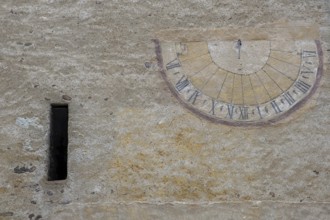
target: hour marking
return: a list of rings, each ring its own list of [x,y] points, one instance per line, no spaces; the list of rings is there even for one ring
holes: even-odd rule
[[[267,114],[269,112],[267,106],[265,106],[264,109],[264,110]]]
[[[212,104],[211,109],[209,112],[210,113],[213,115],[215,115],[215,108],[217,103],[216,102],[213,98],[212,100]]]
[[[314,72],[314,71],[304,64],[303,64],[301,69],[300,74],[313,74]]]
[[[280,113],[281,112],[282,112],[278,105],[277,104],[275,100],[274,99],[271,103],[272,106],[276,114]]]
[[[200,94],[200,92],[196,90],[195,90],[191,96],[189,97],[188,102],[192,102],[190,103],[195,104],[197,98]]]
[[[233,119],[234,107],[235,106],[231,104],[227,104],[227,108],[228,110],[227,117],[228,115],[230,119]]]
[[[310,57],[316,57],[316,51],[303,51],[302,56],[303,58]]]
[[[261,112],[260,108],[261,107],[257,106],[258,113],[260,117],[261,120],[263,118]]]
[[[175,59],[171,61],[167,64],[166,65],[166,69],[168,70],[178,67],[182,66],[181,65],[178,59],[179,58],[175,58]]]
[[[295,83],[295,87],[301,91],[301,92],[306,93],[309,89],[309,88],[312,86],[307,83],[301,80],[299,80]]]
[[[286,91],[283,95],[283,96],[290,106],[291,105],[295,102],[295,100],[291,95],[289,91],[287,93]]]
[[[248,112],[248,107],[241,107],[240,105],[239,109],[240,111],[240,115],[239,119],[243,120],[247,120],[248,118],[249,113]]]
[[[189,85],[189,80],[185,77],[187,76],[182,76],[178,82],[177,81],[175,88],[176,86],[177,91],[179,91],[179,92]]]
[[[299,73],[304,74],[313,74],[314,72],[310,70],[306,70],[306,71],[303,70]]]

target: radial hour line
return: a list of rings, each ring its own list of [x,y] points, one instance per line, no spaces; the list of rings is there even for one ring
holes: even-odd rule
[[[259,104],[255,91],[253,86],[252,83],[250,75],[248,75],[251,87],[255,98],[256,103],[259,105]]]
[[[212,60],[210,63],[205,66],[197,72],[196,72],[190,77],[193,77],[198,74],[205,69],[214,62]]]
[[[195,57],[191,57],[186,59],[184,59],[180,62],[184,62],[189,60],[193,60],[197,58],[199,58],[210,54],[208,53],[206,53]]]
[[[270,67],[280,73],[285,76],[292,81],[296,81],[282,72],[278,70],[274,67],[271,65],[267,63],[265,64],[269,66],[270,66]]]
[[[242,94],[243,106],[245,104],[244,95],[243,82],[243,75],[241,75],[241,84]]]
[[[296,65],[283,60],[270,56],[271,58],[282,62],[286,63],[295,67],[299,68],[300,67]]]
[[[214,72],[208,79],[201,88],[202,91],[206,85],[207,85],[210,80],[215,74],[218,70],[217,68],[215,72],[214,70]]]
[[[228,74],[227,70],[226,73],[226,74],[225,78],[222,83],[220,89],[218,93],[217,98],[218,99],[222,90],[224,84],[227,78]]]
[[[280,89],[283,93],[284,91],[274,79],[263,69],[261,70],[276,84],[279,89],[280,87]]]
[[[287,51],[281,50],[271,49],[271,51],[277,51],[287,53],[293,53],[295,51]]]
[[[272,98],[269,93],[267,89],[264,84],[260,78],[258,74],[256,74],[257,77],[263,86],[267,93],[270,99],[272,99]]]
[[[235,78],[236,74],[234,74],[233,82],[232,87],[231,101],[231,105],[233,102],[234,92]]]

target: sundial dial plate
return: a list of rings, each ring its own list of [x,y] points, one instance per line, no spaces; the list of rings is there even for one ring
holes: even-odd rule
[[[232,39],[223,39],[217,39],[194,41],[156,41],[159,64],[162,69],[162,75],[167,82],[171,90],[184,106],[200,116],[213,121],[233,125],[260,125],[277,121],[295,110],[307,100],[314,92],[319,82],[322,72],[322,54],[320,42],[314,39],[293,38],[287,39],[266,37],[262,39],[250,39],[249,37]]]

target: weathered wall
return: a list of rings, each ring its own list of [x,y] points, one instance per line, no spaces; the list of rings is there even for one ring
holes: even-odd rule
[[[330,6],[328,0],[306,1],[293,0],[241,1],[234,0],[212,1],[195,0],[191,1],[116,1],[60,0],[18,1],[2,0],[0,10],[0,210],[0,219],[224,219],[326,219],[330,217],[330,143],[330,91],[329,82]],[[320,88],[309,103],[284,122],[259,128],[240,128],[211,123],[197,117],[182,107],[172,95],[158,71],[153,39],[158,31],[170,28],[196,28],[251,27],[268,24],[273,22],[318,25],[324,54],[325,69]],[[46,182],[50,103],[69,103],[69,175],[67,181],[60,183]]]

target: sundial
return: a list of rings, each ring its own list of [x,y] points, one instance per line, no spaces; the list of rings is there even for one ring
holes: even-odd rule
[[[205,32],[189,39],[189,32],[187,38],[175,37],[175,32],[169,34],[173,39],[156,40],[156,50],[158,57],[158,61],[161,72],[170,89],[180,102],[184,106],[194,113],[206,119],[224,124],[241,126],[252,125],[261,125],[278,121],[296,110],[312,96],[318,86],[322,72],[323,63],[321,46],[316,36],[301,34],[309,28],[299,28],[294,30],[279,28],[281,29],[255,29],[251,31],[237,29],[214,32],[210,34]],[[177,31],[178,36],[183,32]]]

